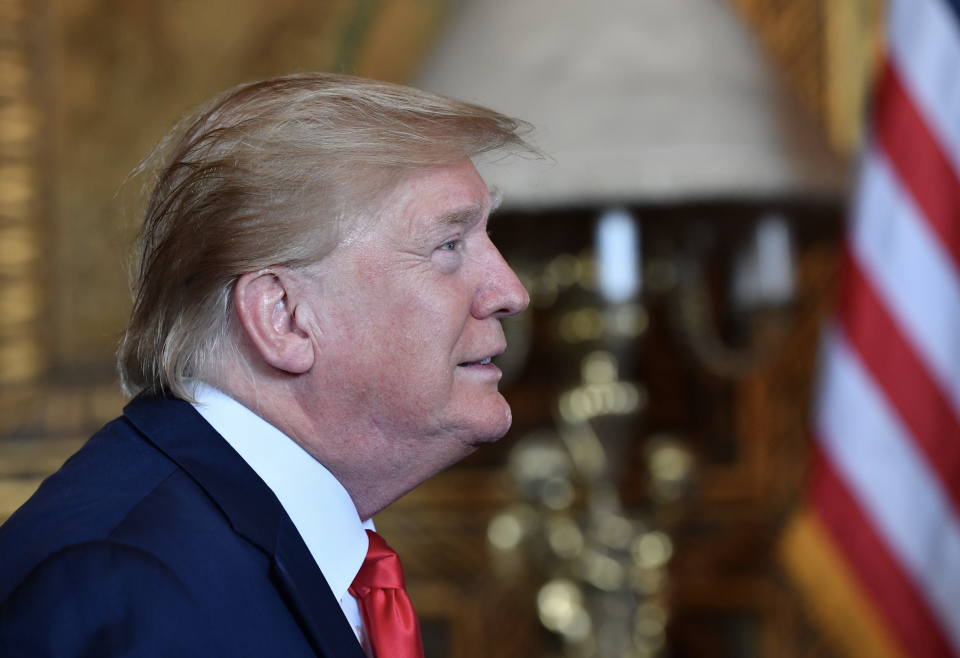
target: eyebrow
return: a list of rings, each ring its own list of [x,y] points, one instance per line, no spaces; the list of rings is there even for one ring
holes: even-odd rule
[[[482,204],[478,203],[474,203],[469,206],[450,212],[441,219],[440,223],[445,226],[456,226],[471,222],[482,212],[483,208]],[[491,202],[489,212],[491,214],[497,209],[502,201],[503,195],[499,188],[494,188],[491,194]]]
[[[452,211],[444,216],[439,222],[446,227],[456,226],[468,223],[472,221],[481,213],[482,209],[481,204],[477,203],[466,207]]]

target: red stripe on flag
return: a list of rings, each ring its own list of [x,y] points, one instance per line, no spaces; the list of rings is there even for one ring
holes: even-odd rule
[[[906,90],[890,61],[886,60],[882,71],[874,100],[873,124],[877,140],[884,150],[899,178],[906,186],[918,207],[953,257],[955,264],[960,265],[960,179]]]
[[[867,591],[873,598],[881,615],[907,655],[913,658],[943,658],[957,655],[947,640],[924,599],[893,556],[824,454],[817,448],[814,455],[810,480],[810,501],[818,516],[837,542],[838,548]]]
[[[839,311],[843,332],[906,425],[913,439],[927,457],[928,466],[939,475],[941,483],[947,490],[955,509],[960,510],[960,420],[953,406],[887,310],[874,288],[850,252],[845,250],[842,264],[843,272],[839,303]]]

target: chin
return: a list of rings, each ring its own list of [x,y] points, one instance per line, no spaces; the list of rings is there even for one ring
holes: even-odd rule
[[[472,435],[472,439],[468,442],[476,447],[495,442],[504,436],[510,428],[512,423],[512,413],[508,403],[498,392],[478,410],[483,412],[482,417],[477,418]]]

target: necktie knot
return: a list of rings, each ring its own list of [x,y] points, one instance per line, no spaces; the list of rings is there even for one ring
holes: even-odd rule
[[[418,620],[406,592],[401,564],[398,556],[377,533],[367,530],[369,545],[367,555],[362,566],[348,591],[358,599],[372,648],[373,658],[423,658],[423,651]]]
[[[367,530],[369,541],[368,552],[361,568],[353,582],[352,588],[377,589],[406,589],[400,560],[397,554],[377,533]]]

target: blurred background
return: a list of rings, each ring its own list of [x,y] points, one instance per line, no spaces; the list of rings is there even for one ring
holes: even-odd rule
[[[805,555],[789,548],[789,527],[802,507],[811,446],[807,428],[820,329],[833,308],[847,199],[863,139],[865,108],[881,57],[881,0],[191,0],[0,0],[0,520],[5,518],[96,429],[122,411],[113,360],[130,304],[124,260],[137,224],[138,180],[124,180],[166,128],[192,107],[236,83],[302,69],[343,72],[398,82],[484,104],[533,123],[547,161],[489,162],[481,171],[507,195],[491,224],[493,239],[532,292],[532,309],[505,324],[511,348],[500,360],[515,425],[506,438],[418,488],[377,518],[378,527],[402,557],[424,630],[427,658],[521,656],[825,657],[845,654],[797,579]]]

